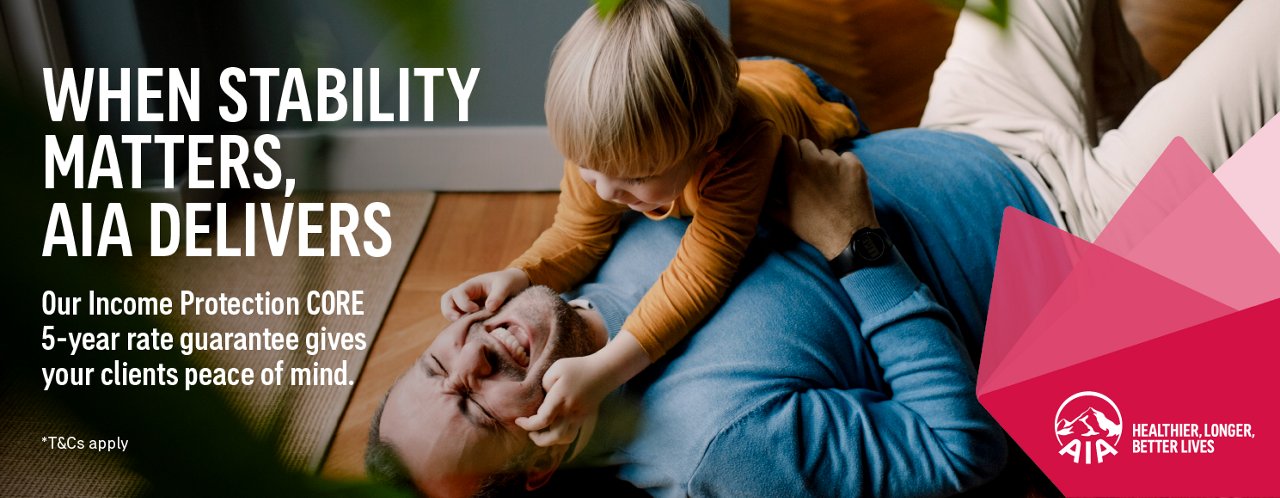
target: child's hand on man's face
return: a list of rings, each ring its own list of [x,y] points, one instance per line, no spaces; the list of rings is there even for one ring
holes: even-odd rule
[[[440,304],[442,315],[451,320],[456,320],[462,316],[480,310],[479,302],[483,299],[485,309],[495,313],[507,298],[521,292],[530,286],[529,277],[521,270],[512,268],[478,275],[447,291],[442,295]]]
[[[529,432],[530,439],[539,446],[544,447],[569,444],[576,438],[581,428],[590,416],[595,413],[606,395],[616,387],[610,366],[598,353],[592,355],[559,359],[549,368],[543,378],[543,386],[547,394],[535,415],[515,419],[517,425]]]
[[[528,432],[530,439],[539,446],[545,447],[568,444],[576,438],[583,424],[594,414],[605,397],[645,368],[651,363],[649,356],[630,332],[622,329],[605,347],[587,356],[560,358],[548,369],[542,380],[543,387],[547,394],[537,412],[533,416],[516,418],[515,423]]]

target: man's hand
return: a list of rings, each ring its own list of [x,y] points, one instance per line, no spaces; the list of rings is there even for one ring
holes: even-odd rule
[[[528,276],[521,270],[513,268],[479,275],[442,294],[440,305],[442,314],[449,320],[456,320],[465,314],[481,310],[478,301],[483,300],[485,309],[495,313],[508,297],[519,293],[531,285]]]
[[[623,330],[601,350],[587,356],[563,358],[556,361],[545,373],[542,383],[547,394],[537,412],[533,416],[516,418],[515,423],[528,432],[530,439],[538,446],[545,447],[568,444],[572,442],[587,419],[596,413],[600,404],[606,396],[650,364],[648,356],[633,335]]]
[[[834,258],[847,246],[853,233],[861,228],[878,227],[864,168],[859,159],[851,151],[838,155],[832,150],[819,150],[812,141],[806,139],[796,143],[791,137],[785,137],[781,150],[781,166],[787,168],[786,208],[775,212],[775,218],[789,227],[798,237],[814,246],[828,259]]]

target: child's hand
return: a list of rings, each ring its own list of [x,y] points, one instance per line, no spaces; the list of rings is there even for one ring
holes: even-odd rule
[[[496,311],[508,297],[519,293],[530,286],[529,277],[521,270],[512,268],[478,275],[449,290],[442,295],[440,304],[442,314],[450,320],[456,320],[465,314],[472,313],[480,310],[479,300],[483,299],[485,308],[490,311]]]
[[[598,352],[587,356],[558,359],[547,371],[543,378],[543,386],[547,394],[537,413],[530,417],[518,417],[514,422],[529,433],[530,439],[539,446],[544,447],[568,444],[574,440],[583,424],[597,409],[604,397],[617,386],[608,361]]]

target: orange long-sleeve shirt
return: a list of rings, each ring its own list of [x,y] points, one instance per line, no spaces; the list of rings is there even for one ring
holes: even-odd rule
[[[646,213],[652,219],[691,216],[692,220],[672,261],[622,326],[633,335],[654,361],[691,331],[722,299],[754,234],[765,201],[783,135],[810,139],[824,148],[841,138],[856,136],[859,127],[855,117],[846,105],[824,101],[808,77],[797,66],[782,60],[739,60],[740,74],[734,117],[727,131],[719,138],[713,155],[690,180],[679,197],[662,214]],[[526,252],[509,266],[525,271],[532,283],[563,291],[577,283],[596,267],[610,248],[627,207],[600,199],[594,189],[581,178],[576,164],[566,160],[557,211],[552,227],[545,231]]]

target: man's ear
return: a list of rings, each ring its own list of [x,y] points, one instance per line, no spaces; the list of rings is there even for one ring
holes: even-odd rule
[[[547,484],[552,476],[558,468],[562,461],[564,456],[568,449],[569,445],[558,445],[547,449],[536,456],[526,474],[526,490],[531,491],[535,490]]]

